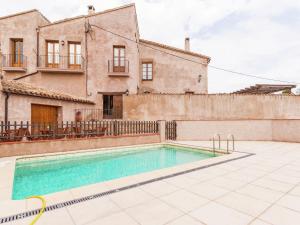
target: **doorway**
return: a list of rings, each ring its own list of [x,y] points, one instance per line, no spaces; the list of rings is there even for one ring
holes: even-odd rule
[[[103,95],[103,118],[106,119],[122,119],[123,113],[123,100],[122,95],[118,94],[120,95]]]

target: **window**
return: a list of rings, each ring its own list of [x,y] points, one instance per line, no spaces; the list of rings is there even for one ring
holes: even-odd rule
[[[79,43],[69,43],[69,48],[68,46],[69,51],[68,55],[69,59],[69,68],[76,69],[80,69],[81,67],[81,44]]]
[[[142,65],[142,80],[152,80],[153,78],[153,63],[151,62],[143,62]]]
[[[11,65],[9,66],[16,67],[22,67],[23,65],[24,58],[23,53],[23,40],[21,39],[15,39],[13,40],[12,41],[12,54],[10,62]]]
[[[47,52],[46,56],[47,56],[46,62],[47,62],[46,66],[49,67],[58,68],[59,62],[59,42],[57,41],[48,41],[47,44]]]
[[[113,49],[113,72],[125,72],[125,46],[114,46]]]

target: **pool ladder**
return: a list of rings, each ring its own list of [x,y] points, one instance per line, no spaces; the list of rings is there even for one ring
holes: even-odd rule
[[[215,156],[216,147],[215,149],[215,139],[217,136],[218,140],[218,144],[219,148],[218,149],[222,148],[221,147],[221,138],[220,134],[216,134],[214,135],[212,141],[213,139],[213,152]]]
[[[227,153],[229,153],[229,151],[230,139],[232,142],[232,151],[236,150],[235,149],[235,139],[233,134],[229,134],[227,137],[226,141],[227,145]],[[215,134],[213,137],[213,152],[215,156],[216,149],[215,142],[217,137],[218,141],[218,148],[220,151],[221,147],[221,138],[220,134]]]

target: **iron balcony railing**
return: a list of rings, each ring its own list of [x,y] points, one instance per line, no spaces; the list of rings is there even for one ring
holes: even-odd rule
[[[159,134],[159,123],[156,121],[134,121],[112,120],[102,120],[100,121],[65,122],[45,123],[31,123],[22,121],[20,122],[14,122],[8,121],[6,124],[4,121],[0,122],[0,142],[22,141],[46,140],[68,138],[84,138],[95,137],[110,136],[131,135],[154,134]]]
[[[124,59],[118,59],[113,60],[108,60],[108,73],[129,73],[129,61]]]
[[[84,58],[80,55],[75,55],[63,56],[56,54],[49,54],[47,55],[40,55],[38,58],[38,68],[57,69],[76,70],[83,70],[85,61]]]
[[[3,54],[2,57],[2,67],[11,67],[22,68],[26,68],[27,66],[27,57],[22,54]]]

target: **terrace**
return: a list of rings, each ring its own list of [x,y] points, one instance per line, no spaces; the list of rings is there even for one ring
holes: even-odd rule
[[[250,224],[254,225],[263,224],[281,225],[286,224],[293,224],[300,219],[299,201],[300,197],[300,152],[298,151],[300,144],[294,143],[272,142],[250,142],[245,141],[236,143],[237,152],[227,155],[176,167],[123,178],[56,193],[45,196],[47,203],[53,207],[43,214],[38,223],[43,224],[62,224],[66,225],[83,224],[127,224],[131,225],[146,224],[167,224],[171,225],[182,224],[206,224],[215,225],[224,224],[237,225]],[[15,157],[1,159],[0,163],[2,168],[0,173],[1,187],[1,199],[6,199],[0,203],[0,218],[5,218],[9,216],[39,208],[40,202],[31,199],[14,201],[9,200],[13,176]],[[179,141],[173,143],[203,148],[212,146],[212,142],[194,141]],[[28,224],[35,218],[26,213],[7,224]],[[165,176],[180,171],[185,171],[192,168],[196,170],[173,176]],[[0,223],[6,224],[4,220],[0,219]],[[221,147],[225,147],[224,141]],[[156,179],[149,182],[152,178]]]

